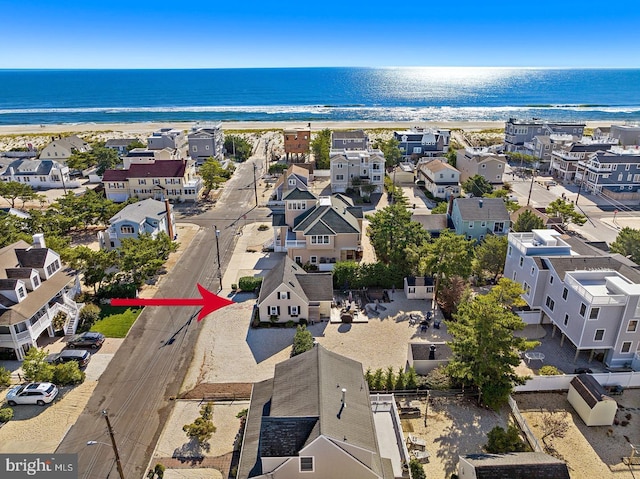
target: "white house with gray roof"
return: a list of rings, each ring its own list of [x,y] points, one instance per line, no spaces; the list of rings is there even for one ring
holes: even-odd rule
[[[290,321],[298,323],[302,320],[311,323],[319,321],[323,318],[329,318],[331,313],[331,305],[333,298],[332,273],[308,273],[299,265],[286,256],[283,256],[282,260],[265,275],[260,290],[258,305],[261,321],[269,321],[283,323]]]
[[[128,205],[110,219],[108,229],[98,233],[100,248],[108,250],[119,248],[123,239],[128,238],[138,238],[140,234],[146,233],[156,238],[158,234],[164,233],[173,240],[177,239],[173,207],[168,200],[163,202],[150,198]]]
[[[66,334],[72,334],[76,331],[80,306],[73,299],[80,291],[80,285],[76,274],[63,266],[59,254],[47,248],[42,234],[35,234],[32,246],[22,240],[0,249],[0,352],[14,355],[16,359],[22,360],[29,348],[37,345],[38,338],[43,335],[54,337],[52,322],[54,317],[61,312],[66,314],[67,318],[64,328]]]
[[[393,395],[384,395],[384,401],[378,401],[375,395],[370,396],[361,363],[327,350],[319,345],[310,350],[276,365],[273,378],[254,384],[243,439],[237,475],[237,479],[351,478],[389,479],[404,477],[402,465],[409,460]]]
[[[286,252],[291,259],[300,264],[309,263],[316,266],[322,271],[331,270],[337,261],[359,261],[362,256],[362,247],[361,243],[363,214],[362,208],[354,205],[351,199],[340,194],[318,198],[312,192],[295,188],[283,196],[284,213],[273,213],[272,222],[274,230],[274,252]]]
[[[80,153],[91,151],[91,147],[87,142],[75,135],[73,135],[66,137],[52,138],[52,141],[40,152],[39,159],[44,160],[54,160],[64,162],[75,152]]]
[[[509,213],[502,198],[454,198],[450,215],[456,234],[462,235],[469,239],[481,241],[488,235],[506,235],[510,229],[511,221]]]
[[[381,193],[383,189],[385,173],[385,158],[383,152],[378,149],[368,149],[364,150],[348,149],[332,149],[330,152],[330,180],[332,193],[344,193],[349,188],[357,189],[362,186],[367,185],[371,185],[371,189],[370,193]]]
[[[11,182],[18,182],[29,185],[34,189],[71,188],[76,188],[80,187],[80,182],[70,179],[69,172],[69,168],[63,164],[52,160],[41,160],[21,159],[12,162],[0,176],[0,181]]]
[[[460,194],[460,171],[448,164],[446,158],[434,158],[432,159],[419,161],[417,167],[417,179],[424,181],[424,186],[434,197],[438,198],[447,199],[452,196],[457,198]]]
[[[393,136],[398,142],[398,147],[405,158],[410,157],[425,157],[423,156],[434,157],[441,156],[448,152],[451,133],[449,129],[435,129],[418,127],[414,127],[409,130],[398,131],[394,131]]]
[[[640,271],[637,265],[620,254],[609,254],[589,246],[574,238],[562,235],[554,230],[534,230],[530,232],[509,234],[504,276],[521,284],[524,291],[523,298],[529,306],[526,322],[553,324],[554,334],[560,332],[562,345],[566,339],[576,347],[576,357],[582,352],[588,352],[591,358],[602,352],[604,366],[621,367],[637,363],[640,368]]]

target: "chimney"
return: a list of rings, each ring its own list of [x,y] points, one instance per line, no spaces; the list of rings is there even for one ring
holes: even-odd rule
[[[447,210],[447,215],[451,218],[454,198],[452,194],[449,198],[449,202]]]
[[[33,235],[33,247],[36,248],[42,249],[46,248],[45,240],[44,238],[44,234],[40,233]]]
[[[167,228],[169,237],[172,242],[174,239],[173,223],[171,215],[171,207],[170,203],[168,199],[165,199],[165,208],[167,216]]]
[[[428,360],[435,360],[435,356],[436,346],[432,344],[431,343],[429,353]]]
[[[346,401],[345,403],[346,397],[346,388],[342,388],[342,400],[341,398],[342,405],[346,406]]]

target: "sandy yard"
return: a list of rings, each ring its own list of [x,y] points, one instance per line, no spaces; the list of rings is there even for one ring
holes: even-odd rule
[[[628,466],[623,463],[622,458],[630,456],[631,450],[630,444],[640,445],[640,389],[625,390],[622,396],[616,397],[619,407],[617,416],[621,421],[627,414],[631,415],[628,426],[615,425],[610,426],[587,427],[567,400],[567,393],[535,393],[519,394],[514,397],[527,422],[543,447],[541,428],[542,411],[551,411],[553,415],[566,416],[569,426],[568,432],[564,438],[547,439],[547,443],[552,447],[554,455],[566,461],[569,468],[571,477],[576,479],[591,477],[606,479],[610,478],[623,479],[637,479],[640,475],[640,465]]]

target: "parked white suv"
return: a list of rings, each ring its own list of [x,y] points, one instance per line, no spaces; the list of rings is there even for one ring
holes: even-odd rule
[[[58,393],[58,389],[54,384],[46,382],[41,383],[31,383],[24,385],[17,386],[9,390],[6,397],[9,406],[14,406],[20,404],[33,404],[42,406],[53,401]]]

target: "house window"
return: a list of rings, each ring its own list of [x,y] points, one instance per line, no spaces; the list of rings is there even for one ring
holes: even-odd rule
[[[622,343],[622,346],[620,352],[623,353],[629,353],[631,350],[632,342],[630,341],[626,341]]]
[[[511,257],[512,253],[512,248],[511,244],[508,248],[508,256]]]
[[[141,185],[146,185],[146,179],[138,179],[138,184]]]
[[[294,259],[295,262],[300,265],[302,264],[302,260],[301,256],[295,256]]]
[[[299,307],[297,306],[289,306],[289,315],[293,317],[297,317],[299,314]]]
[[[589,320],[597,320],[598,318],[600,308],[599,307],[595,307],[590,309]]]
[[[605,331],[605,329],[598,329],[595,331],[594,340],[595,341],[602,341],[604,337]]]
[[[523,287],[525,293],[528,297],[530,295],[531,289],[530,285],[528,283],[524,282]]]
[[[344,180],[344,176],[343,174],[340,174],[336,175],[336,180],[338,181],[342,181]]]
[[[519,264],[520,267],[524,266],[523,265],[523,257],[520,257]]]
[[[39,276],[34,276],[33,279],[33,283],[35,287],[38,287],[40,283]]]
[[[317,256],[310,256],[310,263],[315,264],[317,263]]]
[[[568,325],[569,317],[569,316],[566,312],[565,314],[563,323],[565,327],[566,326]]]
[[[192,146],[192,151],[195,152],[197,152],[197,146],[195,145]]]
[[[486,228],[486,221],[482,221],[481,224],[481,228]]]
[[[565,288],[563,288],[562,297],[565,301],[566,301],[568,294],[568,290],[565,286]]]
[[[290,292],[286,291],[287,292],[279,292],[278,296],[280,300],[285,299],[290,299]]]
[[[415,293],[416,291],[415,287],[408,287],[408,293]]]
[[[209,145],[205,145],[205,150],[209,151],[208,150],[210,149]]]
[[[638,320],[630,320],[627,327],[626,331],[629,332],[637,332]]]
[[[531,273],[529,273],[533,276],[535,273],[535,267],[532,267],[531,269]]]
[[[272,315],[276,316],[278,315],[279,307],[275,306],[270,306],[269,309],[269,314]]]
[[[545,303],[549,310],[553,311],[555,306],[555,301],[548,296],[546,297],[546,301]]]
[[[300,472],[314,472],[314,464],[313,457],[301,457],[299,458],[300,462]]]
[[[374,175],[373,177],[373,181],[376,182],[380,181],[381,180],[381,176],[379,175]]]
[[[582,302],[580,306],[580,310],[579,312],[580,316],[585,317],[586,309],[586,305],[583,303]]]
[[[552,274],[549,279],[549,284],[553,284],[554,280],[554,278]]]
[[[311,236],[311,244],[329,244],[330,240],[328,235],[315,235]]]
[[[487,168],[486,167],[486,164],[482,164],[481,167],[483,169]]]
[[[289,185],[294,186],[296,185],[296,180],[294,179],[289,179],[288,182]]]
[[[467,227],[471,228],[474,228],[474,222],[469,222],[469,226]]]
[[[494,225],[493,232],[496,233],[500,233],[504,231],[504,222],[496,222]]]
[[[25,296],[24,288],[22,287],[21,286],[18,290],[18,294],[19,298],[24,298]]]
[[[132,234],[134,233],[134,229],[132,226],[124,225],[122,226],[121,227],[121,233],[124,234]]]

